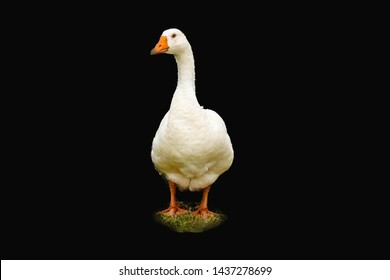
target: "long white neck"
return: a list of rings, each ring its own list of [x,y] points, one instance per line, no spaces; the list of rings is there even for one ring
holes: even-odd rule
[[[191,48],[188,48],[187,50],[180,54],[175,55],[175,59],[177,64],[178,74],[178,87],[183,86],[187,86],[191,85],[192,86],[194,91],[195,91],[195,67],[193,54]]]
[[[174,56],[176,60],[178,73],[178,77],[176,90],[173,96],[170,109],[172,113],[187,114],[185,113],[193,112],[193,110],[199,110],[200,106],[196,97],[195,88],[195,68],[194,59],[191,46],[181,53]]]

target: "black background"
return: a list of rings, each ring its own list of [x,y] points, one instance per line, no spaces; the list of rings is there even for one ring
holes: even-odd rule
[[[205,6],[194,12],[194,7],[172,9],[151,4],[148,8],[93,6],[53,7],[50,12],[30,14],[27,9],[18,12],[28,15],[29,21],[14,21],[10,25],[18,30],[18,40],[13,42],[14,62],[8,73],[18,75],[11,91],[10,110],[12,155],[7,165],[12,179],[4,198],[4,246],[2,258],[25,259],[344,259],[369,258],[378,248],[383,226],[371,217],[361,198],[365,194],[355,188],[367,178],[355,169],[354,143],[347,135],[355,126],[353,117],[347,112],[349,100],[336,85],[344,64],[336,61],[335,46],[340,43],[337,37],[329,40],[330,21],[321,21],[323,14],[316,8],[309,14],[297,7],[227,7],[213,10]],[[168,108],[176,85],[177,71],[174,59],[171,55],[150,56],[150,52],[164,30],[173,27],[179,28],[185,33],[192,46],[195,58],[197,96],[201,105],[216,111],[224,118],[235,149],[235,158],[232,166],[212,187],[209,198],[209,208],[222,210],[229,219],[218,228],[198,234],[174,232],[153,221],[154,212],[165,208],[169,201],[169,188],[154,169],[150,156],[151,143],[160,121]],[[199,201],[202,193],[178,193],[178,199]],[[368,227],[376,233],[377,240],[363,234]]]

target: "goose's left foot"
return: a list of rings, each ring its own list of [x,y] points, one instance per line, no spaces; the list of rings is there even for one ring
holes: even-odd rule
[[[218,214],[214,212],[210,211],[206,208],[202,208],[201,210],[200,208],[193,212],[193,215],[198,216],[203,218],[207,218],[211,217],[218,216]]]
[[[217,216],[218,214],[208,210],[207,204],[208,198],[208,194],[210,189],[210,185],[205,188],[204,188],[201,202],[197,210],[193,212],[193,215],[198,216],[205,218],[211,217],[213,216]]]

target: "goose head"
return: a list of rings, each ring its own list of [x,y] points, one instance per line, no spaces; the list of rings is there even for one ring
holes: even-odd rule
[[[186,37],[183,32],[176,28],[171,28],[166,30],[162,33],[158,42],[153,49],[152,49],[150,54],[153,55],[165,53],[174,55],[179,54],[190,47],[189,42],[188,42]]]

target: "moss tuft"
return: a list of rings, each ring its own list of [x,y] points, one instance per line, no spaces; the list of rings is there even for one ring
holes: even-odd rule
[[[179,207],[189,211],[184,214],[180,214],[173,216],[164,215],[166,214],[155,213],[154,217],[157,222],[169,228],[174,231],[182,233],[185,232],[200,233],[217,227],[221,225],[227,218],[224,214],[219,211],[214,211],[217,215],[210,216],[206,218],[199,216],[194,216],[192,212],[196,210],[199,204],[189,203],[182,202],[178,201]]]

